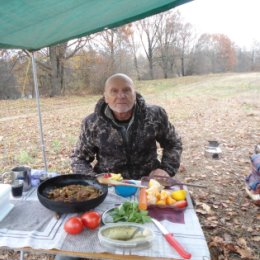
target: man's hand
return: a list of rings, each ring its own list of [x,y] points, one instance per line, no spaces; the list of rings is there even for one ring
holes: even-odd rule
[[[165,171],[161,169],[158,168],[150,172],[149,177],[152,178],[155,176],[166,177],[170,177],[170,175]]]

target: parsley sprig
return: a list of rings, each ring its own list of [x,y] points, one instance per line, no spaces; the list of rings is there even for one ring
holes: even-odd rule
[[[148,211],[144,210],[139,210],[137,202],[134,202],[126,201],[118,207],[114,209],[110,212],[111,217],[112,217],[114,222],[129,222],[142,223],[151,222],[151,217],[148,216]]]

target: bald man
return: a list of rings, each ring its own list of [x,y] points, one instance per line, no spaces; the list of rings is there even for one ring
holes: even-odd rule
[[[132,79],[126,75],[118,73],[113,75],[106,80],[104,91],[104,97],[97,102],[94,113],[91,114],[84,119],[81,128],[79,139],[71,156],[73,172],[91,175],[108,172],[121,173],[124,179],[139,179],[143,176],[153,175],[170,176],[174,176],[177,172],[180,165],[180,160],[182,149],[181,139],[177,134],[173,125],[169,122],[168,117],[164,109],[155,105],[148,105],[140,94],[136,92]],[[162,156],[161,160],[158,159],[157,150],[157,141],[162,149]]]

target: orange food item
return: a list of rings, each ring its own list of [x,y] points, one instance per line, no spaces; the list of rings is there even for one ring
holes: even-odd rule
[[[139,201],[138,206],[140,210],[147,210],[147,201],[146,188],[141,188],[139,191]]]
[[[161,196],[161,193],[160,192],[156,192],[155,195],[157,200],[160,200]]]
[[[166,205],[166,200],[158,200],[156,203],[156,205]]]
[[[168,205],[172,205],[176,203],[176,199],[175,201],[172,197],[171,199],[171,196],[168,196],[166,199],[166,204]]]
[[[160,198],[161,200],[165,200],[168,196],[169,195],[168,192],[167,192],[164,190],[162,190],[160,194]]]

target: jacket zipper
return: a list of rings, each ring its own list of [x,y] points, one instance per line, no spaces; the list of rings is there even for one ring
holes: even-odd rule
[[[121,135],[126,148],[127,165],[128,172],[131,178],[132,178],[133,170],[132,162],[131,161],[129,145],[127,134],[127,132],[125,128],[120,126],[119,131]]]

